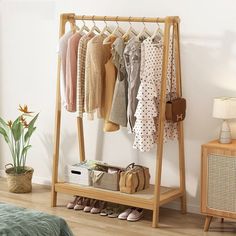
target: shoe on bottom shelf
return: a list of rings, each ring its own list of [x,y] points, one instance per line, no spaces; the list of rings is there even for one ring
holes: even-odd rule
[[[83,210],[83,211],[87,213],[90,212],[93,207],[93,201],[95,200],[91,199],[86,199],[85,202],[84,206],[85,206]]]
[[[74,210],[83,210],[85,206],[84,204],[85,198],[81,197],[80,196],[77,200],[77,201],[74,207]]]
[[[73,209],[75,207],[77,200],[79,197],[80,196],[75,196],[75,199],[72,201],[68,203],[66,207],[69,209]]]
[[[126,207],[122,205],[116,205],[112,207],[112,210],[108,215],[109,218],[116,218],[122,213],[125,211]]]
[[[101,216],[107,216],[113,213],[113,211],[111,207],[107,207],[103,209],[102,209],[100,213]]]
[[[91,210],[90,209],[90,213],[95,214],[97,214],[101,212],[104,208],[106,204],[106,202],[102,201],[95,201],[93,206]]]
[[[118,219],[125,220],[126,220],[129,215],[134,209],[132,208],[127,208],[127,209],[118,215]]]
[[[128,214],[127,221],[136,221],[140,220],[143,216],[143,211],[144,213],[143,209],[139,208],[137,208],[133,210],[132,211],[129,215]]]

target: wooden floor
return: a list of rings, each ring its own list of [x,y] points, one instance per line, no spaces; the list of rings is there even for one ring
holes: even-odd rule
[[[149,211],[145,212],[145,218],[137,222],[130,222],[118,220],[82,212],[67,209],[64,207],[68,201],[73,198],[70,196],[59,194],[59,206],[55,208],[50,208],[50,191],[49,187],[38,185],[33,185],[33,192],[29,194],[15,194],[7,192],[6,180],[0,177],[0,202],[4,202],[37,210],[63,217],[67,222],[76,236],[116,236],[120,235],[125,236],[158,236],[156,235],[165,236],[202,236],[200,235],[209,236],[223,236],[236,235],[236,223],[228,220],[224,223],[220,223],[220,221],[216,219],[212,222],[210,230],[207,234],[203,232],[204,217],[199,215],[191,214],[183,215],[178,211],[162,208],[160,215],[160,228],[155,229],[151,227],[151,212]]]

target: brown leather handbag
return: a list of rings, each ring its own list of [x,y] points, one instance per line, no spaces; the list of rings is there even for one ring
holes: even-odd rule
[[[127,193],[131,194],[132,193],[143,190],[147,188],[149,188],[149,184],[150,178],[149,169],[146,167],[138,165],[136,165],[133,163],[129,165],[128,165],[126,169],[120,173],[120,180],[119,182],[120,192]]]
[[[183,98],[179,97],[179,98],[174,99],[167,102],[166,105],[166,119],[167,121],[171,121],[175,123],[176,122],[183,121],[185,119],[186,113],[186,100]]]
[[[166,102],[166,110],[165,114],[167,122],[168,121],[177,122],[182,121],[185,119],[186,113],[186,99],[181,97],[178,97],[173,99],[172,85],[173,81],[173,75],[174,51],[174,30],[173,28],[172,39],[172,45],[171,70],[171,75],[170,88],[171,86],[170,93],[170,100]],[[180,86],[181,88],[181,83]]]

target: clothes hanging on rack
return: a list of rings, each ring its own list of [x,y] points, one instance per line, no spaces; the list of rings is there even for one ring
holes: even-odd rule
[[[161,87],[162,71],[163,49],[163,42],[161,36],[156,36],[153,41],[150,37],[145,39],[141,45],[141,61],[140,76],[141,82],[138,93],[137,97],[139,101],[135,114],[136,120],[134,128],[135,138],[134,142],[133,147],[143,152],[148,151],[152,148],[153,144],[156,143],[158,131],[158,121],[160,109],[160,97]],[[177,138],[177,125],[170,122],[165,121],[164,128],[164,141]],[[170,91],[170,72],[171,68],[170,63],[168,63],[167,84],[166,91],[167,89],[167,95]],[[176,85],[171,89],[176,92]],[[170,49],[169,57],[171,57],[171,47]],[[172,45],[170,42],[170,48]],[[172,66],[175,68],[175,65]]]
[[[128,101],[127,94],[127,75],[124,62],[123,53],[125,46],[125,44],[122,38],[117,38],[112,45],[112,61],[115,66],[117,70],[117,76],[114,93],[111,110],[110,116],[110,120],[113,122],[125,127],[127,126],[127,99]]]
[[[156,129],[154,119],[157,115],[157,108],[155,103],[156,89],[156,85],[155,80],[160,80],[160,73],[158,73],[162,65],[159,56],[162,55],[162,43],[161,38],[156,39],[156,44],[155,48],[151,39],[152,38],[148,38],[142,42],[141,47],[141,55],[140,78],[141,82],[138,93],[137,97],[139,101],[137,107],[135,114],[136,120],[134,127],[135,138],[134,142],[133,147],[141,151],[149,151],[155,142],[155,137]]]
[[[103,45],[103,41],[106,37],[103,35],[97,35],[88,41],[86,54],[85,77],[85,111],[88,115],[88,119],[94,120],[94,113],[97,111],[98,118],[104,118],[105,116],[104,108],[104,104],[102,104],[102,95],[105,90],[104,84],[105,78],[105,64],[108,60],[110,56],[110,45]]]
[[[85,88],[85,68],[87,45],[88,41],[94,37],[95,35],[94,33],[90,33],[81,37],[78,47],[77,66],[77,107],[78,117],[83,117],[84,110]]]
[[[92,31],[83,36],[78,32],[74,34],[66,34],[63,42],[65,46],[67,42],[66,61],[66,79],[65,83],[66,89],[66,109],[69,111],[77,111],[79,117],[83,118],[83,112],[87,113],[88,119],[93,120],[95,111],[98,118],[104,119],[104,124],[103,128],[104,132],[110,132],[119,130],[121,126],[128,127],[128,133],[134,133],[134,142],[133,147],[141,151],[149,151],[156,142],[158,137],[158,122],[160,110],[160,95],[162,76],[163,50],[163,38],[161,34],[157,34],[154,38],[145,36],[138,38],[134,36],[125,44],[123,37],[118,37],[114,35],[109,35],[109,41],[104,44],[104,40],[108,36],[103,34],[95,35]],[[173,72],[172,83],[172,91],[176,96],[176,78],[174,60],[172,60],[172,40],[170,38],[166,93],[170,93],[171,73],[171,67]],[[164,141],[177,139],[177,124],[165,121],[164,128]]]
[[[133,133],[133,129],[136,119],[136,117],[134,116],[138,102],[137,97],[138,90],[140,85],[140,74],[141,52],[141,41],[136,39],[135,36],[128,41],[126,46],[124,50],[124,57],[125,67],[127,72],[128,92],[127,117],[127,125],[128,133]]]
[[[70,31],[65,34],[59,39],[59,55],[61,59],[61,64],[62,64],[61,68],[62,72],[62,76],[60,78],[60,86],[61,92],[60,90],[61,95],[62,103],[65,108],[66,104],[66,66],[67,54],[68,42],[69,38],[74,34],[72,33],[74,32]]]
[[[66,109],[71,112],[75,112],[76,110],[76,95],[77,89],[76,91],[77,85],[77,63],[78,45],[80,40],[82,36],[79,32],[77,32],[71,36],[68,41],[66,67]]]
[[[114,89],[116,83],[117,71],[115,65],[113,64],[112,57],[111,49],[112,45],[116,39],[117,38],[112,36],[109,40],[110,41],[105,44],[110,46],[110,56],[108,61],[106,62],[105,67],[105,74],[106,74],[104,83],[104,87],[105,89],[103,95],[104,115],[104,126],[103,128],[104,132],[110,132],[119,130],[119,124],[115,124],[117,123],[111,121],[110,118],[110,113],[111,113],[113,97]]]

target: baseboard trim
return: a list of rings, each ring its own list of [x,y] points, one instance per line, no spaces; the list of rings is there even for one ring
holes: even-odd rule
[[[200,214],[200,209],[198,205],[192,204],[187,204],[187,212],[191,213]],[[180,210],[180,202],[177,200],[174,201],[163,206],[164,208],[168,208],[176,210]]]
[[[47,185],[47,186],[51,186],[51,180],[46,178],[35,176],[33,176],[32,182],[36,184]]]
[[[47,178],[36,176],[33,175],[32,182],[32,183],[44,185],[50,186],[51,184],[51,180]],[[0,177],[6,177],[5,171],[4,170],[0,170]]]
[[[37,176],[33,176],[32,182],[36,184],[38,184],[50,186],[51,184],[51,180],[47,178]],[[198,214],[200,214],[199,206],[194,204],[187,204],[187,212]],[[169,203],[163,206],[164,208],[168,208],[178,210],[180,210],[180,202],[176,200],[176,201]],[[5,171],[4,170],[0,170],[0,177],[6,177]]]

